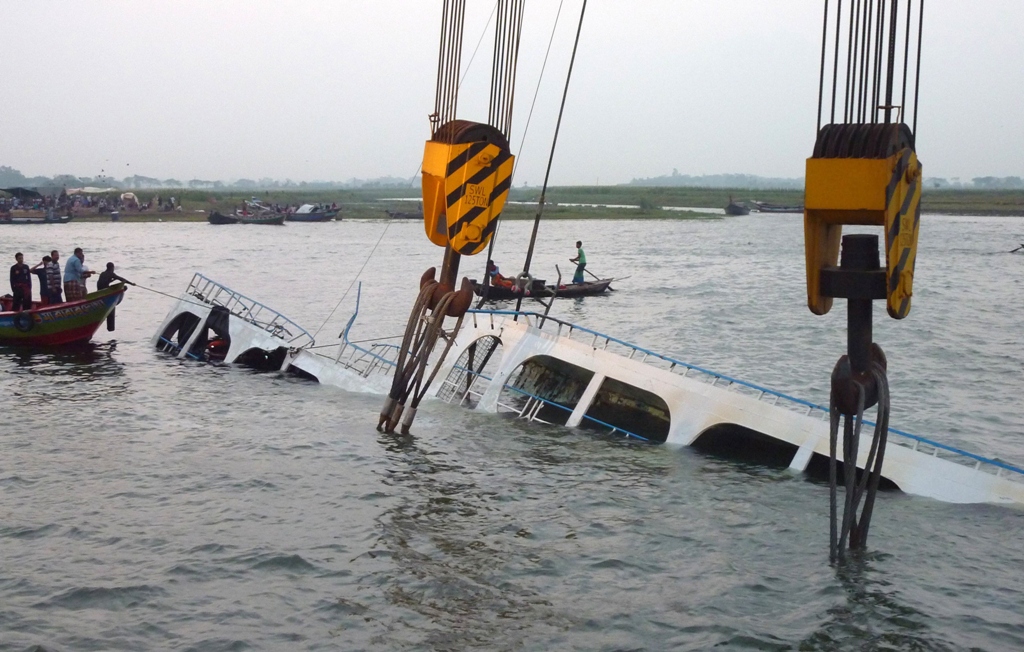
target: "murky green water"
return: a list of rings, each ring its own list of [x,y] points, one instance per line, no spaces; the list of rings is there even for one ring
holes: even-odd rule
[[[894,493],[882,495],[872,525],[870,553],[839,570],[828,564],[827,487],[783,471],[703,456],[697,452],[524,423],[434,403],[423,405],[412,438],[381,435],[373,429],[380,399],[273,375],[182,362],[151,352],[149,342],[172,300],[131,288],[112,335],[103,330],[85,351],[39,354],[4,351],[0,357],[0,649],[92,650],[703,649],[1024,649],[1024,512],[999,507],[950,505]],[[802,236],[799,216],[752,216],[711,222],[562,222],[545,224],[534,270],[553,281],[556,262],[568,277],[576,239],[583,238],[591,269],[603,275],[630,276],[612,296],[558,303],[558,315],[695,363],[812,400],[826,402],[829,371],[845,345],[843,310],[816,319],[804,307]],[[913,313],[903,323],[889,320],[879,305],[875,337],[888,354],[895,427],[1022,463],[1024,256],[1002,254],[1023,240],[1024,222],[1010,218],[925,218],[923,223]],[[196,270],[267,303],[315,332],[334,308],[385,228],[385,223],[338,223],[261,227],[185,224],[79,224],[1,228],[0,249],[33,260],[49,249],[82,246],[94,267],[113,259],[125,277],[177,296]],[[363,306],[356,337],[399,334],[422,270],[441,261],[417,224],[392,224],[363,273]],[[504,224],[495,256],[507,274],[521,265],[529,224]],[[317,336],[324,344],[336,336],[351,311],[354,290]],[[485,261],[471,258],[465,271],[479,278]]]

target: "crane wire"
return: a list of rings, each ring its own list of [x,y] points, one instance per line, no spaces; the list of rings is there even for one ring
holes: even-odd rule
[[[388,220],[376,243],[370,251],[356,275],[352,280],[345,292],[324,321],[313,335],[314,339],[330,320],[333,315],[344,301],[354,285],[359,279],[362,273],[387,232],[394,220],[393,218]]]
[[[539,227],[539,223],[541,218],[554,155],[572,73],[573,69],[586,8],[587,0],[583,0],[578,26],[566,79],[559,111],[540,197],[538,203],[538,208],[534,223],[527,255],[524,266],[524,273],[528,275]],[[521,293],[517,299],[516,312],[520,311],[522,300]]]
[[[558,28],[558,20],[562,13],[562,6],[566,0],[559,0],[554,23],[551,27],[551,35],[548,39],[548,48],[544,52],[544,59],[541,63],[541,73],[537,80],[537,86],[534,90],[534,98],[529,104],[529,111],[526,115],[526,124],[522,130],[522,137],[519,141],[519,149],[516,150],[515,161],[512,165],[512,178],[515,179],[515,173],[519,168],[519,162],[522,156],[522,150],[526,143],[526,136],[529,132],[529,124],[534,118],[534,109],[537,105],[537,98],[541,93],[541,84],[544,80],[544,73],[548,67],[548,57],[551,53],[551,45],[555,40],[555,33]],[[495,232],[490,237],[490,241],[487,245],[487,260],[484,264],[483,275],[484,290],[490,286],[490,277],[488,273],[487,263],[489,263],[495,250],[495,243],[498,239],[498,233],[502,227],[502,220],[498,220],[498,224],[495,228]],[[486,289],[476,305],[478,311],[487,299]]]
[[[824,121],[834,124],[838,121],[849,125],[910,123],[912,135],[916,133],[916,119],[918,111],[923,25],[923,0],[904,0],[889,0],[850,0],[845,16],[843,1],[838,0],[834,14],[829,2],[825,0],[824,7],[820,61],[817,127],[820,133]],[[911,27],[915,17],[918,23],[916,51],[911,50],[912,35]],[[826,97],[827,72],[831,73],[832,95],[830,107]],[[845,72],[840,72],[840,47],[846,47]],[[915,74],[913,98],[907,98],[911,71]],[[826,71],[828,45],[834,44],[830,71]],[[909,116],[909,101],[913,101],[913,117]],[[845,77],[840,87],[840,74]],[[835,21],[834,32],[830,21]]]

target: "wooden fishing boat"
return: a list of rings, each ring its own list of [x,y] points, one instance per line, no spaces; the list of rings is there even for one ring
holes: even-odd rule
[[[49,347],[88,341],[122,299],[126,288],[124,284],[118,283],[106,289],[88,294],[84,299],[52,305],[41,306],[35,301],[32,309],[23,311],[11,311],[11,297],[0,298],[0,346],[35,347]]]
[[[236,212],[230,215],[225,215],[217,211],[213,211],[208,216],[208,222],[215,225],[236,224],[260,224],[283,225],[286,216],[282,213],[269,212],[251,213]]]
[[[236,215],[238,223],[245,224],[278,225],[283,225],[285,220],[285,215],[276,213],[268,213],[264,214],[251,214],[247,215],[241,214]]]
[[[599,295],[611,290],[610,285],[614,279],[609,278],[579,283],[557,285],[547,284],[542,280],[535,280],[529,292],[525,297],[554,298],[574,298]],[[492,285],[487,288],[476,280],[472,280],[474,291],[477,296],[483,297],[486,288],[486,298],[493,301],[512,300],[524,295],[516,289],[501,285]]]
[[[29,215],[9,213],[0,214],[0,224],[63,224],[69,222],[73,219],[73,215],[57,216],[51,218],[41,214],[37,215]]]
[[[779,205],[762,202],[753,202],[758,212],[765,213],[803,213],[804,207],[801,205]]]
[[[726,214],[736,216],[748,215],[750,212],[750,208],[742,204],[736,203],[730,200],[729,204],[725,208]]]
[[[217,211],[212,211],[208,216],[208,223],[216,225],[235,224],[239,223],[237,217],[230,215],[225,215]]]

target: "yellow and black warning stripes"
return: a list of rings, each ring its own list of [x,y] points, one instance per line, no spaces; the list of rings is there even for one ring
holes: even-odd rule
[[[899,159],[893,171],[887,191],[887,206],[885,220],[885,229],[887,280],[887,310],[891,317],[901,319],[909,315],[912,292],[912,285],[920,221],[921,167],[913,151],[906,149],[897,155]]]
[[[504,207],[510,187],[514,158],[506,148],[492,142],[450,143],[428,141],[425,148],[423,171],[423,189],[425,230],[431,241],[440,246],[450,246],[462,255],[474,255],[486,246]]]

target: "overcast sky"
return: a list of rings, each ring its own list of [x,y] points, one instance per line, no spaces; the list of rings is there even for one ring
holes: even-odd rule
[[[30,175],[128,176],[136,173],[160,178],[338,180],[389,175],[408,177],[417,173],[433,105],[441,0],[193,1],[0,0],[0,76],[0,162]],[[822,0],[589,0],[552,177],[553,184],[609,184],[665,174],[747,173],[768,176],[800,177],[814,141]],[[1024,175],[1024,3],[1020,0],[926,0],[918,148],[927,176],[959,177]],[[541,183],[582,0],[566,0],[516,175],[516,185]],[[518,152],[559,0],[527,0],[511,143]],[[460,118],[485,121],[492,27],[471,66],[470,57],[494,7],[494,0],[468,0],[463,65],[468,68],[460,99]]]

